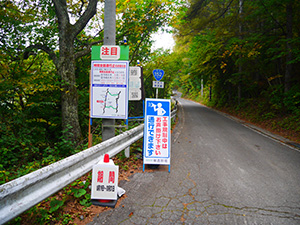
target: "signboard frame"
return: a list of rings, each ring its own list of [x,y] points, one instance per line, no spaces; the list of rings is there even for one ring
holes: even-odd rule
[[[143,171],[146,164],[152,164],[156,165],[158,164],[165,165],[169,165],[169,171],[170,173],[171,151],[171,99],[154,99],[146,98],[145,106],[144,131],[144,136],[143,159]],[[167,131],[164,130],[167,129]],[[165,144],[165,146],[162,145]]]
[[[123,119],[128,119],[128,90],[129,68],[129,61],[111,61],[93,60],[91,63],[91,79],[90,110],[90,118],[100,118]],[[110,101],[112,105],[106,106],[109,100],[108,97],[115,97],[116,97],[114,104],[112,100]],[[120,80],[117,80],[119,76],[118,74],[122,74]],[[104,112],[106,108],[108,112]],[[96,71],[101,69],[101,71]],[[112,77],[114,77],[114,81]],[[102,106],[99,104],[103,104]]]

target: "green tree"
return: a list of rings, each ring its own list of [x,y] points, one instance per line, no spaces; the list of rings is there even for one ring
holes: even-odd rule
[[[211,81],[206,84],[212,87],[212,92],[217,102],[240,102],[241,98],[249,98],[258,97],[267,90],[274,87],[279,84],[282,91],[288,92],[300,79],[298,70],[299,66],[299,27],[295,25],[300,13],[296,13],[299,8],[299,3],[291,0],[281,1],[276,0],[268,1],[259,0],[255,1],[230,0],[224,1],[214,0],[210,1],[197,0],[199,1],[192,1],[186,13],[186,17],[182,17],[181,22],[177,27],[179,37],[186,40],[184,44],[188,50],[188,57],[190,64],[189,77],[193,77],[188,90],[198,89],[200,77]]]
[[[96,14],[97,0],[91,0],[88,2],[77,1],[69,2],[62,0],[54,0],[52,5],[49,1],[47,7],[49,16],[48,23],[55,25],[58,32],[59,42],[59,50],[56,55],[54,45],[52,49],[45,43],[36,43],[28,47],[27,50],[38,48],[47,52],[53,61],[61,78],[61,83],[62,89],[61,96],[62,118],[63,131],[71,127],[73,128],[68,133],[68,139],[75,141],[81,137],[81,132],[78,117],[78,101],[75,72],[76,64],[76,59],[90,53],[90,47],[100,41],[93,42],[85,36],[84,29],[93,16]],[[129,35],[129,44],[133,43],[132,59],[144,48],[146,53],[151,46],[149,39],[151,33],[156,31],[159,27],[165,23],[165,19],[170,14],[170,2],[161,3],[158,1],[152,1],[145,3],[141,1],[132,1],[134,8],[125,8],[127,1],[119,3],[121,15],[118,26],[118,36],[122,41],[123,36]],[[151,7],[153,9],[145,13]],[[56,19],[58,23],[53,23]],[[138,21],[138,26],[134,21]]]
[[[56,127],[60,125],[59,118],[61,114],[57,113],[59,106],[57,99],[59,99],[59,89],[58,80],[55,73],[55,67],[45,54],[37,54],[37,52],[32,52],[28,58],[24,60],[23,55],[26,45],[31,39],[24,38],[32,32],[32,26],[24,26],[24,24],[34,25],[33,13],[24,18],[23,14],[28,12],[32,9],[24,2],[22,11],[12,2],[6,1],[1,4],[3,9],[0,14],[1,32],[0,31],[1,38],[0,69],[1,73],[0,82],[0,128],[1,160],[0,169],[3,165],[6,169],[10,166],[14,166],[27,160],[30,161],[43,158],[43,149],[47,148],[49,143],[57,138],[57,132]]]
[[[0,24],[1,49],[0,56],[0,107],[1,155],[2,165],[7,169],[17,162],[24,164],[44,158],[45,163],[56,160],[56,157],[65,157],[74,151],[69,145],[71,140],[73,147],[81,137],[80,127],[87,130],[89,110],[89,93],[90,47],[94,44],[101,44],[103,39],[103,1],[91,1],[87,2],[77,1],[32,0],[12,1],[1,1]],[[133,63],[138,59],[142,61],[149,58],[151,45],[150,35],[161,26],[170,23],[173,19],[172,10],[176,8],[172,1],[129,1],[125,0],[117,3],[117,44],[126,36],[130,46],[130,56]],[[148,10],[151,6],[153,10]]]
[[[56,67],[57,71],[61,78],[61,101],[62,123],[62,130],[69,130],[66,134],[66,138],[75,142],[81,138],[81,131],[78,116],[78,99],[75,74],[76,60],[77,59],[90,52],[89,48],[94,43],[89,43],[82,49],[76,49],[75,41],[78,36],[84,29],[92,17],[96,14],[97,0],[92,0],[87,3],[83,2],[73,4],[64,0],[53,0],[53,3],[46,2],[45,7],[47,8],[49,17],[48,20],[48,24],[53,26],[58,31],[59,45],[59,49],[58,54],[55,54],[53,46],[49,46],[47,42],[43,41],[38,41],[27,48],[27,52],[35,48],[40,49],[48,53],[50,57],[53,61]],[[44,33],[43,38],[50,38],[45,32],[45,27],[42,33]],[[72,9],[68,12],[68,5]],[[75,19],[75,23],[70,22]]]

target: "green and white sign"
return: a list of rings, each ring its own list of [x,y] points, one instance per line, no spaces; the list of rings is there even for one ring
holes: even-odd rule
[[[129,60],[129,46],[102,45],[104,46],[92,46],[91,65],[91,76],[90,111],[90,118],[95,118],[128,119],[128,94]]]

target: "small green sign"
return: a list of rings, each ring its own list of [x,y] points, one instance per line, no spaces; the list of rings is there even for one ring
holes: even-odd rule
[[[123,60],[128,61],[129,59],[129,46],[127,45],[121,45],[119,46],[120,48],[120,58],[117,60]],[[100,56],[101,52],[100,53],[101,49],[101,46],[92,46],[91,60],[93,61],[94,60],[101,60]]]

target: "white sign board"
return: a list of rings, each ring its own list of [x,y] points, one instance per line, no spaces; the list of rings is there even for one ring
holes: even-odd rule
[[[153,88],[164,88],[164,82],[162,81],[153,81]]]
[[[123,119],[127,119],[128,115],[128,83],[129,61],[92,61],[91,66],[91,95],[90,93],[91,101],[91,109],[90,118],[104,118]]]
[[[142,93],[141,86],[142,88],[141,72],[141,68],[139,67],[130,67],[129,74],[129,101],[138,101],[142,99]]]
[[[114,164],[103,163],[101,164],[97,164],[93,166],[92,177],[92,179],[91,199],[116,200],[117,200],[118,175],[119,167],[114,165]]]
[[[104,45],[102,47],[101,45],[100,52],[100,58],[103,60],[118,60],[120,57],[120,46]]]
[[[171,136],[170,135],[171,122],[170,118],[171,112],[171,101],[168,99],[146,99],[145,109],[144,134],[144,153],[143,160],[144,164],[157,164],[170,165]]]
[[[129,91],[129,100],[132,101],[138,101],[142,99],[142,93],[140,89],[138,88],[130,88]]]

